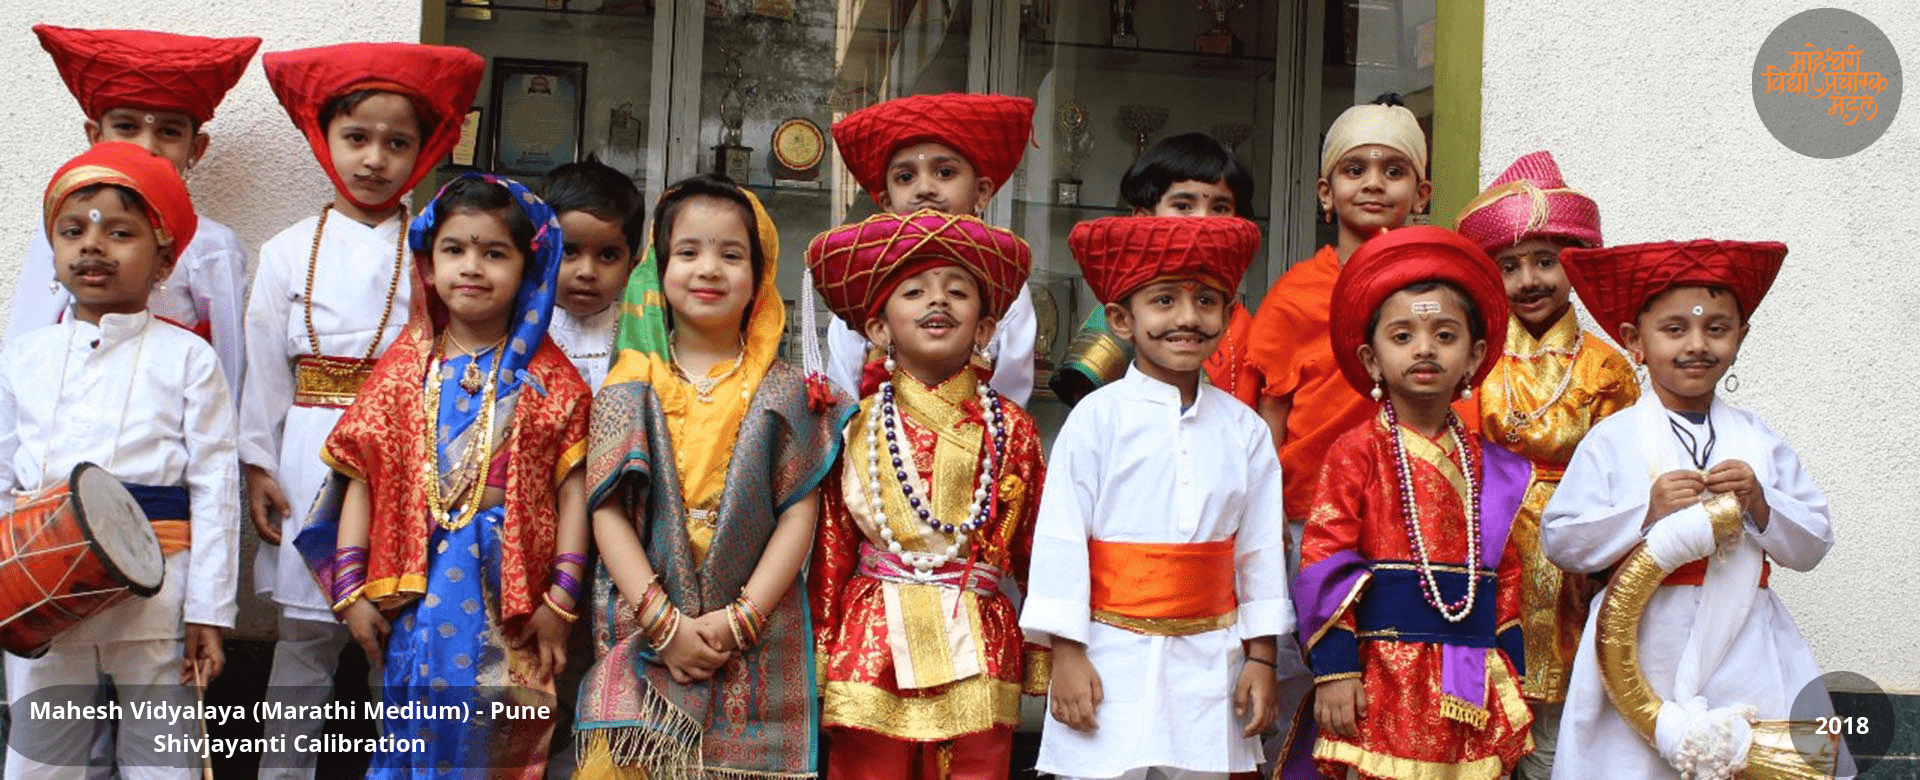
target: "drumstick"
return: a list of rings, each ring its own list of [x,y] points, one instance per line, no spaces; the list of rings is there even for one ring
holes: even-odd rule
[[[214,780],[214,773],[211,766],[210,745],[205,717],[204,696],[204,689],[205,683],[202,677],[200,659],[192,659],[194,683],[196,688],[196,703],[198,707],[200,728],[202,741],[203,780]]]

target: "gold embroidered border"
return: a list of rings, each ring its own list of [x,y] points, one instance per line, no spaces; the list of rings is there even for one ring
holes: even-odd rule
[[[1331,740],[1323,737],[1315,742],[1312,755],[1316,761],[1331,761],[1352,766],[1368,777],[1385,777],[1400,780],[1497,780],[1505,775],[1501,758],[1497,756],[1487,756],[1480,759],[1459,764],[1446,764],[1388,755],[1371,751],[1352,743]]]
[[[377,361],[365,361],[349,358],[304,355],[297,358],[294,363],[295,375],[294,403],[301,406],[335,408],[344,408],[351,405],[355,396],[371,375]]]
[[[1091,619],[1097,622],[1136,633],[1153,636],[1187,636],[1231,627],[1237,620],[1237,609],[1217,616],[1190,618],[1152,618],[1134,617],[1103,610],[1094,610],[1090,612]]]
[[[1043,696],[1047,694],[1050,684],[1052,668],[1052,655],[1050,649],[1030,646],[1023,649],[1024,656],[1022,692],[1027,695]]]
[[[980,675],[946,686],[939,694],[928,696],[899,696],[869,684],[847,681],[829,681],[822,686],[823,700],[822,725],[856,728],[901,739],[923,741],[950,739],[1000,726],[1016,727],[1019,721],[1020,686]]]

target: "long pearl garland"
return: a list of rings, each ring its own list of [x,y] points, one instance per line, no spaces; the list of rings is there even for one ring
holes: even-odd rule
[[[1448,413],[1449,431],[1460,457],[1460,464],[1469,487],[1465,507],[1467,534],[1467,590],[1462,600],[1452,604],[1445,603],[1433,571],[1433,566],[1421,526],[1404,439],[1405,433],[1398,421],[1394,405],[1390,402],[1385,405],[1388,424],[1392,430],[1395,459],[1400,483],[1400,496],[1409,539],[1417,557],[1417,569],[1423,579],[1422,595],[1448,622],[1459,623],[1470,615],[1476,598],[1479,575],[1480,525],[1479,510],[1481,486],[1463,430],[1457,416]]]
[[[1003,403],[998,394],[982,381],[976,391],[986,415],[989,447],[983,448],[975,489],[967,509],[966,519],[959,524],[943,523],[930,511],[931,494],[923,499],[915,494],[908,471],[911,460],[900,451],[894,384],[890,381],[881,387],[881,399],[869,407],[866,424],[869,498],[871,513],[888,551],[898,556],[923,577],[960,558],[962,548],[969,534],[986,524],[991,510],[990,492],[1005,451],[1006,431]],[[885,434],[890,461],[905,498],[922,523],[951,539],[944,551],[929,553],[907,551],[895,537],[886,514],[880,485],[881,469],[878,438],[883,429]]]

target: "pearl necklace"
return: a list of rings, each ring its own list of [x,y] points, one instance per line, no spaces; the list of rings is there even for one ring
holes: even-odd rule
[[[1395,459],[1400,483],[1399,492],[1408,535],[1417,557],[1417,569],[1423,579],[1422,594],[1426,601],[1450,623],[1459,623],[1470,615],[1476,598],[1479,573],[1480,524],[1479,509],[1481,487],[1466,440],[1458,418],[1449,412],[1448,419],[1449,432],[1456,446],[1463,472],[1469,486],[1465,507],[1468,552],[1466,565],[1468,581],[1466,594],[1460,601],[1452,604],[1445,603],[1433,571],[1433,566],[1421,526],[1404,439],[1405,433],[1399,423],[1393,404],[1389,401],[1386,405],[1388,424],[1392,430]]]
[[[924,500],[916,496],[911,484],[913,477],[907,470],[912,463],[901,453],[893,382],[882,385],[880,401],[870,404],[866,422],[867,468],[870,511],[889,552],[898,556],[923,577],[959,558],[969,534],[985,525],[991,511],[990,488],[997,482],[996,473],[1004,456],[1006,440],[1004,405],[998,394],[983,380],[975,391],[987,412],[987,436],[992,445],[983,450],[974,491],[967,509],[967,519],[957,525],[941,522],[933,516],[928,506],[932,500],[930,493]],[[880,461],[878,439],[881,429],[885,432],[891,464],[904,496],[923,524],[952,539],[944,551],[931,553],[906,551],[894,535],[886,514],[880,484]]]
[[[1507,419],[1507,430],[1504,436],[1508,443],[1517,443],[1521,440],[1520,431],[1544,417],[1545,413],[1561,399],[1570,387],[1574,367],[1569,363],[1556,389],[1540,406],[1530,411],[1522,411],[1514,407],[1514,388],[1512,382],[1512,364],[1509,360],[1503,368],[1503,384],[1508,408]],[[1563,355],[1571,358],[1577,355],[1583,341],[1584,333],[1577,333],[1573,344],[1569,349],[1545,348],[1530,354],[1505,353],[1508,357],[1531,360],[1550,355]]]

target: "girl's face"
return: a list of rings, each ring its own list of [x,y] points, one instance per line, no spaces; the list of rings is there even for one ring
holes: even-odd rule
[[[335,115],[326,129],[330,159],[338,178],[355,200],[369,204],[384,203],[399,197],[401,188],[411,176],[419,155],[422,135],[419,120],[410,102],[401,95],[384,92],[367,97],[352,109]]]
[[[1700,286],[1675,287],[1654,298],[1634,322],[1621,325],[1621,335],[1636,361],[1644,360],[1653,389],[1666,407],[1678,411],[1707,411],[1717,383],[1731,367],[1747,331],[1733,294]]]
[[[583,320],[600,313],[620,297],[636,261],[621,225],[578,209],[559,214],[563,240],[563,259],[559,274],[558,304],[576,319]]]
[[[508,322],[527,259],[515,244],[504,217],[494,212],[461,210],[448,214],[441,224],[433,245],[431,276],[435,290],[453,317],[472,331],[487,333],[500,331]]]
[[[754,285],[749,228],[739,204],[717,198],[697,195],[679,206],[671,227],[662,275],[663,290],[677,324],[707,333],[738,332],[754,292]]]
[[[924,142],[902,148],[893,155],[886,173],[887,188],[881,204],[884,210],[894,213],[910,213],[923,208],[950,214],[978,215],[993,193],[996,183],[982,177],[963,155],[951,147],[934,142]]]
[[[1335,213],[1343,230],[1363,239],[1386,229],[1403,226],[1410,214],[1425,207],[1431,192],[1431,186],[1404,153],[1385,145],[1367,144],[1350,150],[1338,160],[1330,174],[1319,180],[1317,187],[1321,208]]]
[[[1559,320],[1570,307],[1570,283],[1559,261],[1560,252],[1566,244],[1552,238],[1531,238],[1495,253],[1494,259],[1501,272],[1513,316],[1532,332],[1542,333]]]
[[[74,295],[76,317],[95,324],[105,313],[136,313],[146,309],[152,287],[168,275],[174,263],[171,247],[159,245],[145,213],[129,204],[120,192],[104,188],[89,195],[69,197],[55,216],[49,235],[54,254],[55,278]]]
[[[1487,342],[1472,339],[1468,309],[1458,292],[1443,286],[1418,293],[1403,289],[1388,297],[1379,307],[1377,325],[1368,343],[1359,347],[1359,357],[1376,381],[1384,380],[1390,395],[1397,401],[1442,400],[1449,404],[1484,357]]]

